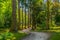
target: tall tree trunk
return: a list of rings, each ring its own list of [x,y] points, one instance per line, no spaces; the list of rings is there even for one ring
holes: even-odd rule
[[[36,13],[34,11],[36,10],[33,10],[32,17],[32,30],[36,29]]]
[[[18,0],[18,30],[20,30],[20,0]]]
[[[10,32],[17,32],[17,24],[16,13],[16,0],[12,0],[12,23],[11,27]]]
[[[49,0],[47,0],[47,17],[46,24],[47,22],[46,26],[47,25],[46,29],[49,29],[49,18],[50,14],[49,9]]]

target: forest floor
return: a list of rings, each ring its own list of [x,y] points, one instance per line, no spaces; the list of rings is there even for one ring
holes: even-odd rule
[[[24,40],[48,40],[50,37],[51,36],[50,33],[44,32],[30,32],[30,28],[28,29],[23,30],[23,32],[29,33],[29,35],[21,39]]]
[[[30,35],[29,35],[22,39],[23,40],[49,40],[50,36],[50,34],[49,33],[39,32],[31,32]]]
[[[40,31],[42,30],[32,31],[31,33],[30,29],[28,29],[22,30],[25,32],[30,34],[26,36],[21,40],[60,40],[60,26],[58,27],[50,27],[50,30],[44,30]]]

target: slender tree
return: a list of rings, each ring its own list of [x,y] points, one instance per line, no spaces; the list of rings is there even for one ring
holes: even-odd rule
[[[47,0],[47,15],[46,26],[47,26],[46,29],[49,29],[49,17],[50,19],[49,15],[50,17],[49,5],[49,0]]]
[[[20,30],[20,0],[18,0],[18,30]]]
[[[16,13],[16,0],[12,0],[12,26],[11,24],[10,32],[17,32],[17,24]]]

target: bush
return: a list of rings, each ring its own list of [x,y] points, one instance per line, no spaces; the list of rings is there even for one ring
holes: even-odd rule
[[[8,40],[6,39],[12,40],[14,36],[15,35],[9,32],[8,33],[4,33],[0,34],[0,40]]]
[[[11,17],[12,9],[11,4],[11,0],[6,0],[8,1],[4,0],[6,1],[2,0],[0,0],[0,28],[5,28],[10,27],[11,21]]]
[[[60,15],[56,15],[55,18],[55,24],[59,26],[60,26]]]
[[[22,33],[15,33],[7,32],[3,32],[5,33],[0,33],[0,40],[19,40],[26,36],[28,34]]]
[[[58,33],[55,32],[53,33],[52,34],[52,35],[50,39],[51,40],[60,40],[60,32],[56,32]]]
[[[36,20],[37,22],[37,26],[41,28],[41,29],[45,29],[46,25],[46,17],[45,19],[46,15],[45,17],[45,12],[41,11],[43,12],[40,12],[37,16]]]
[[[4,26],[7,28],[11,27],[11,14],[10,10],[6,10],[8,11],[5,11],[5,16],[4,14],[5,18],[4,17],[5,20]]]

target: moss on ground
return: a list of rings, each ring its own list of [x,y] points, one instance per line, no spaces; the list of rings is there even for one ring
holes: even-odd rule
[[[51,37],[50,40],[60,40],[60,32],[53,32]]]

